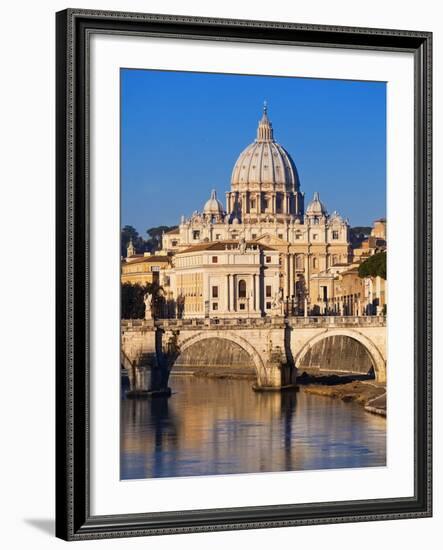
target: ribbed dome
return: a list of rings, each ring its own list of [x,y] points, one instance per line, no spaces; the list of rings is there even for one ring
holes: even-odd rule
[[[327,214],[326,208],[325,208],[324,204],[320,201],[319,194],[318,192],[315,192],[312,200],[309,204],[306,210],[306,214],[308,215],[317,216],[322,216]]]
[[[241,153],[236,162],[232,173],[231,182],[232,185],[244,184],[262,184],[283,185],[286,191],[298,191],[299,187],[299,181],[297,171],[294,162],[286,150],[274,140],[272,124],[269,120],[267,113],[267,108],[265,103],[263,114],[258,126],[257,133],[257,139],[251,144]]]
[[[204,214],[214,214],[223,215],[224,213],[224,209],[222,204],[217,198],[216,191],[212,190],[210,199],[205,203],[203,211]]]

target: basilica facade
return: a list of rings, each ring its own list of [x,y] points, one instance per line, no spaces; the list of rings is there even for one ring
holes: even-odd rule
[[[162,252],[172,257],[172,264],[167,280],[169,296],[177,301],[179,315],[185,317],[216,316],[262,316],[288,313],[299,314],[316,305],[324,309],[332,297],[334,274],[349,267],[352,261],[352,253],[348,222],[336,212],[329,214],[316,191],[305,209],[305,195],[300,189],[300,182],[296,166],[289,153],[275,139],[272,125],[265,105],[257,130],[256,139],[241,152],[232,171],[230,190],[226,192],[226,205],[222,204],[214,189],[201,211],[196,211],[188,218],[182,217],[178,228],[163,235]]]

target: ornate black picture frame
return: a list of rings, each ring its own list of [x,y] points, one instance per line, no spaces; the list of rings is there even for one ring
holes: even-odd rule
[[[431,257],[431,145],[432,137],[431,114],[431,70],[432,34],[427,32],[311,25],[276,22],[234,20],[70,9],[57,13],[56,57],[57,81],[56,129],[57,135],[56,162],[57,209],[56,344],[56,535],[66,540],[150,535],[347,522],[429,517],[432,507],[431,432]],[[322,48],[349,48],[413,53],[415,68],[415,339],[415,390],[414,394],[415,426],[414,472],[415,490],[413,497],[287,505],[262,505],[238,508],[93,516],[90,511],[89,352],[91,346],[89,330],[89,72],[89,39],[94,33],[177,37],[198,40],[232,41],[311,46]]]

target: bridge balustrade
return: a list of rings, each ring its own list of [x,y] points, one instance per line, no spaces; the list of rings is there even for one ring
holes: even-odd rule
[[[154,326],[164,328],[172,327],[176,328],[185,327],[219,326],[224,327],[247,326],[255,327],[274,326],[279,325],[284,323],[292,327],[298,327],[302,328],[311,327],[345,327],[386,326],[386,317],[382,316],[333,316],[287,317],[278,316],[274,317],[246,318],[207,318],[177,319],[171,318],[151,320],[137,319],[128,319],[120,321],[122,328],[140,327],[153,328]]]
[[[378,326],[386,326],[386,318],[382,316],[317,316],[313,317],[296,317],[288,318],[288,323],[293,327],[333,327]]]

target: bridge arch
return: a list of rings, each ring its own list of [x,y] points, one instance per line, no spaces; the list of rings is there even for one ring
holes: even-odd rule
[[[293,359],[297,368],[301,363],[308,350],[312,348],[316,344],[329,337],[336,336],[346,336],[357,341],[364,346],[370,357],[374,367],[375,377],[377,382],[384,383],[386,382],[386,360],[382,353],[372,340],[359,331],[352,329],[329,329],[325,330],[311,338],[303,345]]]
[[[193,345],[203,341],[215,338],[227,340],[236,344],[246,352],[250,357],[255,368],[258,380],[266,380],[266,372],[264,363],[259,353],[253,345],[244,338],[232,331],[224,331],[220,333],[217,331],[205,331],[196,334],[179,341],[179,353],[182,354]]]

